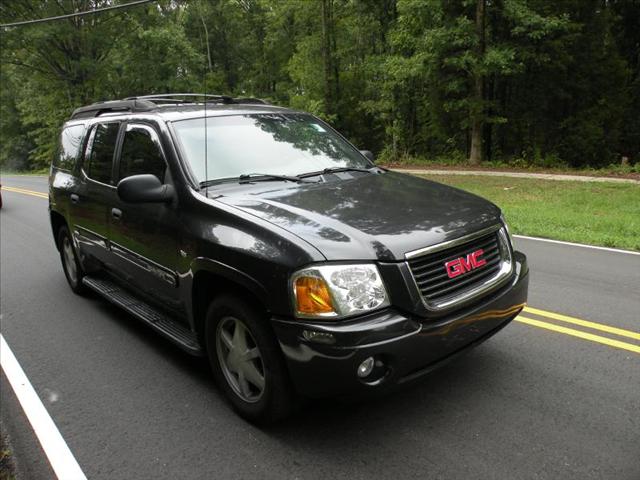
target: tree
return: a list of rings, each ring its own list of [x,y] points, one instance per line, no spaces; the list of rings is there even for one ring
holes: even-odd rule
[[[486,0],[476,0],[475,22],[476,44],[477,42],[475,67],[473,71],[474,82],[473,97],[471,116],[471,142],[469,158],[470,165],[478,165],[482,162],[484,149],[482,145],[483,131],[483,124],[485,93],[484,94],[485,75],[482,68],[485,54],[485,16]]]
[[[602,166],[626,157],[636,163],[640,156],[640,0],[352,0],[161,0],[148,5],[6,30],[1,32],[0,159],[3,165],[32,168],[49,164],[61,125],[74,108],[91,102],[147,93],[194,91],[266,98],[276,103],[311,112],[333,123],[358,145],[377,151],[382,159],[391,162],[427,159],[465,160],[472,164],[495,160],[543,165]],[[14,0],[0,3],[0,19],[3,23],[83,11],[119,3],[124,0]]]

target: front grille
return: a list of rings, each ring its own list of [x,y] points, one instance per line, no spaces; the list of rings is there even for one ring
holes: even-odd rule
[[[511,262],[508,247],[501,242],[501,232],[495,230],[467,241],[455,242],[454,246],[430,252],[420,255],[408,254],[408,264],[418,288],[427,306],[437,306],[445,302],[448,306],[455,303],[458,297],[464,297],[467,293],[476,289],[483,285],[490,289],[493,279],[497,283],[505,272],[503,266],[505,261]],[[481,258],[485,260],[486,264],[468,271],[453,278],[449,277],[445,266],[447,262],[460,258],[466,259],[467,255],[480,249],[484,250]]]

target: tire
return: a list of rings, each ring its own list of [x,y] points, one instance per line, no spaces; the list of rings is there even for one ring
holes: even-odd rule
[[[291,413],[294,403],[293,394],[287,369],[279,347],[266,319],[244,299],[238,296],[225,294],[214,300],[209,307],[206,319],[206,343],[208,355],[215,379],[238,414],[249,421],[260,424],[271,424],[286,417]]]
[[[58,233],[58,243],[63,270],[68,283],[73,292],[77,294],[82,295],[86,293],[86,288],[82,282],[84,275],[82,268],[78,260],[77,254],[69,231],[66,226],[62,226]]]

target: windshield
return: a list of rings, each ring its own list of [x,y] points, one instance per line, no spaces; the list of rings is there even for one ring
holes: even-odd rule
[[[205,161],[205,118],[176,121],[174,126],[187,162],[199,182],[227,178],[233,178],[252,173],[289,175],[293,176],[336,167],[371,168],[372,164],[347,142],[309,114],[258,114],[211,117],[206,120],[206,166]]]

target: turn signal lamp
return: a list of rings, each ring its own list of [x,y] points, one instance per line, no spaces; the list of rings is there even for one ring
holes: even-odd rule
[[[328,287],[324,279],[313,276],[300,276],[295,279],[294,289],[297,313],[307,316],[332,316],[336,314]]]

